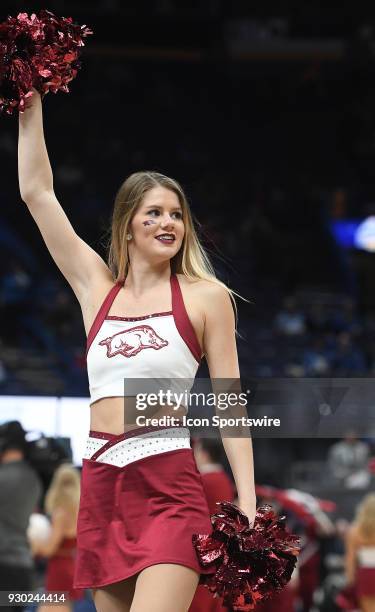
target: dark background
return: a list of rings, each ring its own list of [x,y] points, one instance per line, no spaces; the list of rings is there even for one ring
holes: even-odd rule
[[[170,0],[130,3],[113,0],[105,2],[50,2],[47,8],[94,29],[83,50],[81,70],[70,86],[71,94],[49,94],[44,101],[46,141],[53,169],[56,194],[79,235],[104,256],[114,196],[122,181],[133,171],[151,168],[176,178],[185,188],[203,240],[212,257],[220,277],[251,302],[239,301],[239,353],[242,377],[372,377],[374,370],[374,253],[339,247],[330,228],[333,220],[362,219],[375,213],[375,130],[374,107],[375,13],[361,11],[361,5],[322,8],[303,2],[263,3],[249,7],[248,2],[179,2]],[[51,259],[35,225],[19,196],[17,176],[17,116],[1,116],[0,145],[1,174],[0,245],[0,392],[4,394],[89,395],[84,361],[85,339],[80,310],[73,293]],[[288,481],[288,464],[297,459],[321,457],[329,441],[320,440],[318,446],[295,440],[284,465],[277,460],[265,467],[267,482]],[[41,2],[1,3],[1,16],[46,8]]]

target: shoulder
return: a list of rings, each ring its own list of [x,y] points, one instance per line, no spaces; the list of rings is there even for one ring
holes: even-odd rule
[[[178,275],[185,305],[191,317],[198,316],[203,333],[207,336],[211,332],[219,330],[230,330],[235,328],[235,314],[229,292],[226,288],[213,281],[197,279],[198,280],[191,280],[182,275]]]
[[[69,519],[69,513],[66,508],[62,507],[63,506],[58,506],[53,510],[51,518],[53,523],[56,525],[60,526],[64,526],[68,523]]]
[[[359,528],[357,524],[356,523],[352,523],[348,529],[346,533],[346,538],[347,542],[352,544],[353,545],[358,545],[360,542],[361,538]]]
[[[211,299],[219,300],[219,302],[230,302],[230,295],[227,289],[214,281],[199,279],[190,279],[181,273],[177,275],[181,288],[181,290],[193,295],[194,294],[201,297],[205,301],[208,299],[213,300]]]

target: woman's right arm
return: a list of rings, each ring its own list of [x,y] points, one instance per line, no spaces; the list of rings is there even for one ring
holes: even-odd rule
[[[22,199],[26,204],[38,227],[49,251],[56,264],[72,288],[80,302],[85,300],[89,287],[97,280],[111,280],[112,276],[107,265],[99,255],[77,235],[57,199],[54,192],[52,171],[45,143],[43,127],[42,104],[40,94],[34,89],[32,98],[28,103],[25,112],[19,114],[18,170],[20,194]]]
[[[356,530],[353,525],[348,529],[346,534],[345,541],[345,558],[344,563],[346,580],[348,584],[352,584],[355,578],[356,564],[357,540],[357,535]]]

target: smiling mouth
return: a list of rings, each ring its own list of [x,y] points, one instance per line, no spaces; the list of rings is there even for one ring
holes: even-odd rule
[[[175,236],[171,234],[164,234],[154,237],[159,241],[165,244],[172,244],[175,240]]]

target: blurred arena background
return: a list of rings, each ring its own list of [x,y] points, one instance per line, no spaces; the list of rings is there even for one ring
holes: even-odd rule
[[[9,14],[46,8],[93,28],[94,36],[87,39],[77,80],[72,82],[70,94],[47,95],[44,102],[45,135],[54,175],[55,192],[78,234],[104,256],[114,196],[123,179],[135,170],[152,169],[176,178],[186,189],[204,241],[220,277],[251,303],[239,301],[239,358],[243,378],[373,379],[375,368],[375,10],[363,12],[352,5],[319,7],[306,2],[263,3],[217,0],[181,2],[174,0],[140,0],[134,3],[119,0],[73,1],[1,3],[1,22]],[[60,441],[68,458],[77,465],[88,426],[88,387],[85,366],[85,337],[78,301],[53,262],[17,189],[17,117],[2,116],[0,135],[1,184],[0,239],[0,423],[18,419],[27,431]],[[338,611],[335,595],[343,584],[345,532],[359,502],[375,488],[375,428],[369,417],[371,406],[360,432],[343,429],[339,438],[301,436],[254,439],[255,470],[259,499],[270,499],[288,518],[289,524],[303,535],[305,551],[292,602],[269,610]],[[284,413],[293,421],[295,406]]]

